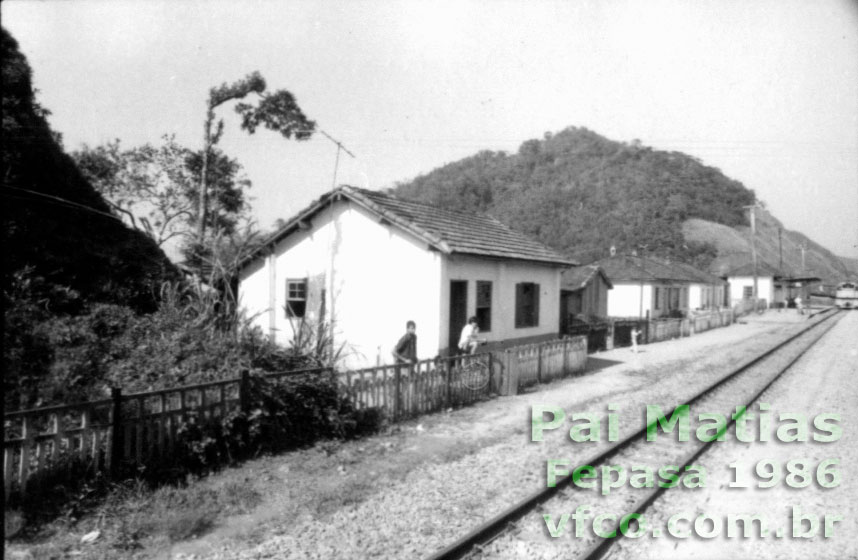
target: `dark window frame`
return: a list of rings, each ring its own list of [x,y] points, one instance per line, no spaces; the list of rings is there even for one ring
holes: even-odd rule
[[[515,285],[515,328],[531,328],[539,326],[540,289],[540,284],[529,282],[522,282]]]
[[[286,280],[286,297],[285,314],[287,318],[302,318],[306,316],[308,285],[308,278],[290,278]]]
[[[491,332],[492,322],[492,307],[493,285],[492,281],[476,281],[476,316],[478,320],[478,325],[481,332]],[[487,289],[487,295],[483,293],[483,289]]]

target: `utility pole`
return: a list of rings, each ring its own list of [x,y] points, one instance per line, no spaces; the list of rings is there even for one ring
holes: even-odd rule
[[[756,204],[748,206],[743,206],[743,208],[750,210],[751,241],[753,268],[753,289],[754,309],[756,312],[756,304],[758,297],[758,266],[756,246],[756,240],[755,211],[758,206]]]
[[[640,287],[640,300],[639,319],[644,317],[643,307],[644,301],[644,280],[642,277]],[[648,248],[648,244],[646,245],[637,245],[637,248],[641,248],[640,263],[641,268],[644,272],[644,276],[646,273],[644,262],[643,251]],[[637,253],[637,250],[634,251]]]
[[[782,243],[782,228],[778,228],[779,238],[779,271],[783,276],[783,266]]]
[[[801,253],[802,257],[802,270],[803,276],[806,271],[805,258],[806,246],[806,242],[802,242],[800,246]]]

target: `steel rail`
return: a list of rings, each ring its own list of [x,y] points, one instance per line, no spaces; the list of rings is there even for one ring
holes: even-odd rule
[[[818,342],[829,331],[838,323],[834,322],[829,325],[809,344],[786,365],[781,368],[766,384],[749,399],[745,405],[745,411],[786,372]],[[597,560],[603,557],[613,545],[621,540],[625,535],[620,529],[621,521],[614,524],[609,533],[613,532],[614,537],[602,539],[585,552],[580,560]],[[669,489],[656,486],[648,495],[639,500],[629,512],[623,518],[632,513],[642,514],[662,493]],[[703,443],[703,444],[686,455],[679,467],[680,472],[689,465],[717,442],[717,438]],[[730,416],[731,420],[727,424],[724,431],[734,424],[738,418],[744,415],[744,411],[738,417]],[[834,314],[813,326],[818,326],[828,319],[838,314]]]
[[[504,511],[473,529],[468,533],[451,544],[427,557],[426,560],[449,560],[460,559],[471,553],[474,548],[488,544],[504,531],[509,525],[517,521],[537,506],[546,501],[573,482],[574,475],[570,474],[558,479],[554,487],[548,487],[541,489]],[[778,344],[747,361],[682,404],[689,405],[694,403],[737,376],[811,330],[840,314],[839,309],[835,312],[807,326]],[[582,462],[582,465],[596,465],[602,463],[632,444],[640,441],[641,437],[653,423],[644,427],[607,449]],[[667,417],[672,416],[680,404],[663,415]],[[819,314],[835,309],[829,308]]]

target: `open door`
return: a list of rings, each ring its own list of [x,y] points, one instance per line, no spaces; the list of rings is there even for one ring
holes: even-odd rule
[[[450,281],[450,302],[449,325],[449,341],[448,350],[450,355],[456,355],[459,337],[463,328],[467,322],[467,281],[454,281]]]

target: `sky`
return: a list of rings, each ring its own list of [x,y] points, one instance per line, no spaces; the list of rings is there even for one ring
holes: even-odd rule
[[[217,109],[226,124],[220,148],[240,161],[250,179],[253,215],[264,230],[289,217],[338,183],[374,189],[389,187],[485,149],[515,152],[523,141],[572,126],[586,127],[608,138],[688,153],[750,187],[787,228],[801,231],[841,256],[858,257],[858,4],[854,0],[536,1],[240,1],[6,1],[1,4],[3,26],[17,39],[32,68],[40,102],[51,111],[50,125],[62,134],[68,151],[117,139],[126,147],[159,142],[164,134],[175,134],[179,143],[201,149],[208,88],[260,70],[271,90],[289,89],[310,119],[357,157],[341,153],[335,174],[338,146],[319,133],[307,142],[288,141],[267,129],[248,136],[229,107]]]

